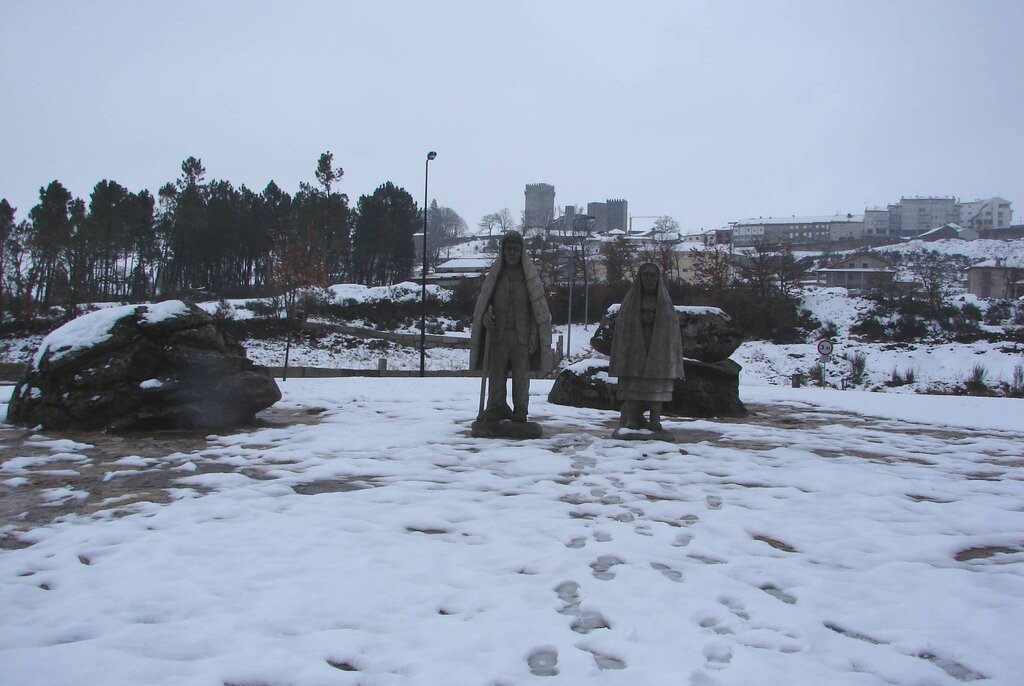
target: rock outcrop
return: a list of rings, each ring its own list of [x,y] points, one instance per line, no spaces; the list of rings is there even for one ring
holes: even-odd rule
[[[672,401],[662,404],[662,412],[667,415],[707,418],[712,417],[741,417],[746,415],[746,410],[739,398],[738,387],[740,365],[731,360],[708,363],[692,360],[684,360],[685,378],[675,380]],[[558,375],[548,396],[549,403],[606,410],[619,410],[622,403],[616,397],[616,378],[608,376],[608,361],[592,359],[569,366]]]
[[[738,393],[740,365],[728,358],[742,343],[741,335],[726,313],[715,307],[676,307],[681,329],[685,378],[675,380],[672,402],[663,403],[662,412],[668,415],[692,417],[739,417],[747,415]],[[595,358],[571,365],[559,373],[548,396],[549,403],[608,410],[619,410],[622,403],[616,397],[617,379],[608,375],[608,360]],[[594,350],[605,355],[609,354],[618,306],[612,305],[591,340]]]
[[[282,395],[269,370],[248,360],[243,347],[217,326],[213,318],[195,305],[176,300],[149,305],[115,307],[86,314],[53,331],[43,341],[30,366],[16,386],[8,409],[7,422],[53,429],[96,429],[119,430],[163,428],[205,429],[230,427],[251,420],[255,413],[278,402]]]
[[[679,320],[683,357],[704,362],[716,362],[727,359],[742,344],[742,335],[728,314],[716,307],[674,306]],[[591,345],[594,350],[605,355],[610,355],[611,347],[619,306],[616,304],[609,307],[591,341]]]

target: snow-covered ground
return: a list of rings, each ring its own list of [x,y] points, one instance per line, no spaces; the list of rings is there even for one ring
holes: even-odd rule
[[[419,370],[420,354],[419,348],[384,341],[356,339],[350,336],[331,334],[321,338],[313,345],[300,341],[293,341],[289,354],[289,366],[376,370],[382,357],[386,361],[389,370]],[[286,342],[283,338],[251,339],[244,341],[248,357],[259,364],[274,367],[284,366]],[[432,370],[462,370],[469,368],[469,350],[465,348],[442,348],[426,349],[426,368]]]
[[[962,255],[968,257],[972,263],[994,258],[1010,258],[1019,259],[1024,256],[1024,239],[1004,240],[980,239],[972,241],[965,241],[957,239],[944,239],[935,241],[912,240],[879,247],[874,249],[883,252],[905,253],[921,250],[935,251],[951,255]]]
[[[43,525],[3,527],[29,547],[0,550],[0,683],[7,685],[270,685],[527,684],[547,674],[554,684],[817,685],[1020,683],[1024,660],[1018,634],[1024,605],[1024,401],[744,386],[748,419],[667,421],[679,444],[612,441],[615,413],[547,404],[550,381],[533,382],[531,416],[545,426],[545,439],[520,442],[469,437],[479,389],[474,379],[290,379],[266,426],[210,436],[198,446],[140,457],[129,440],[117,455],[99,455],[87,436],[31,435],[19,455],[0,466],[0,492],[6,503],[29,503],[33,488],[56,508],[96,498],[75,477],[93,474],[95,484],[167,482],[155,502],[124,496]],[[21,432],[0,426],[7,444]]]

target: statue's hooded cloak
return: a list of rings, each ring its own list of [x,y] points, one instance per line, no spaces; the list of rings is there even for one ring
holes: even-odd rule
[[[647,262],[638,269],[635,280],[623,300],[615,321],[608,375],[615,377],[636,377],[650,379],[668,379],[683,378],[684,372],[679,321],[658,266]],[[641,271],[648,265],[658,270],[655,318],[651,336],[650,351],[645,346],[641,322]]]
[[[529,302],[531,328],[535,327],[538,337],[538,348],[530,357],[529,366],[531,370],[546,372],[552,368],[551,337],[551,316],[546,302],[543,283],[533,263],[527,256],[524,250],[520,261]],[[471,335],[470,369],[479,370],[482,366],[487,335],[487,331],[482,322],[483,317],[494,296],[494,291],[504,265],[504,246],[510,241],[517,241],[522,245],[523,239],[519,232],[511,231],[503,236],[498,256],[484,280],[474,311]]]

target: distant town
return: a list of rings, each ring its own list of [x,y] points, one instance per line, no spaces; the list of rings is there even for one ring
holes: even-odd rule
[[[807,216],[757,217],[727,222],[727,226],[690,233],[680,233],[674,221],[655,222],[655,226],[634,230],[632,219],[671,219],[654,216],[633,217],[629,214],[627,199],[615,199],[588,203],[585,212],[569,204],[558,214],[555,203],[555,186],[545,183],[526,184],[523,229],[603,235],[650,235],[666,232],[666,226],[671,225],[672,238],[684,241],[752,246],[767,242],[806,246],[842,242],[886,242],[894,238],[955,237],[970,240],[981,238],[1008,239],[1024,236],[1024,225],[1014,225],[1011,201],[998,197],[966,201],[953,197],[901,197],[899,201],[886,206],[868,207],[858,213]]]
[[[1013,224],[1012,203],[1002,197],[965,201],[955,197],[905,197],[884,207],[867,207],[860,213],[809,216],[761,217],[730,221],[726,226],[686,233],[671,216],[630,215],[627,199],[618,198],[586,203],[586,207],[557,206],[555,186],[547,183],[529,183],[524,188],[525,202],[517,228],[522,230],[546,280],[558,284],[618,282],[643,260],[657,263],[669,281],[706,285],[717,267],[728,281],[753,270],[752,263],[770,259],[794,262],[801,283],[844,287],[852,295],[895,286],[913,291],[915,284],[899,284],[898,259],[873,249],[914,240],[926,243],[946,239],[969,241],[981,239],[1009,240],[1024,237],[1024,225]],[[1016,297],[1024,292],[1024,268],[1016,257],[1008,261],[994,256],[961,266],[960,277],[949,276],[975,296],[997,298]],[[427,279],[433,284],[451,288],[463,281],[481,278],[491,260],[475,251],[442,249]],[[483,220],[476,234],[454,239],[450,245],[494,237],[513,226],[505,209],[505,222]],[[710,249],[728,253],[716,262],[701,255]],[[799,251],[799,259],[782,257]]]

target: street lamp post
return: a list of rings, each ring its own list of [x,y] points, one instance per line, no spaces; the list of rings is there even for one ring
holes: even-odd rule
[[[425,328],[426,306],[426,285],[428,261],[427,256],[427,231],[428,197],[429,162],[436,158],[437,152],[431,151],[426,155],[425,166],[424,199],[423,216],[423,237],[422,270],[421,311],[420,364],[420,377],[425,377]]]
[[[568,259],[568,300],[566,350],[565,357],[569,358],[571,351],[572,304],[573,284],[575,277],[575,267],[574,252],[571,248],[566,251]]]

